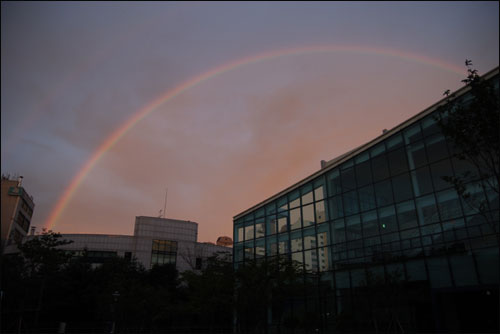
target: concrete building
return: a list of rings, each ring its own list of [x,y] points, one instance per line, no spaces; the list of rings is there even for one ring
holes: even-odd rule
[[[444,176],[455,176],[476,167],[457,157],[457,149],[443,134],[435,119],[443,100],[369,142],[328,162],[322,161],[320,170],[234,217],[233,261],[235,269],[250,261],[284,257],[297,261],[302,267],[305,296],[290,301],[289,309],[277,319],[269,306],[267,320],[270,328],[283,323],[285,317],[315,321],[323,333],[345,325],[351,332],[379,326],[380,331],[388,330],[418,332],[498,332],[499,248],[494,225],[498,234],[499,208],[498,184],[493,188],[494,180],[473,178],[465,186],[470,195],[468,199],[461,198],[452,185],[444,180]],[[499,89],[499,72],[497,68],[483,76]],[[466,87],[454,93],[456,99],[467,101],[470,97]],[[473,201],[481,204],[484,210],[479,212]]]
[[[60,247],[80,255],[86,250],[88,256],[93,263],[101,263],[110,257],[119,256],[128,259],[136,258],[147,270],[156,264],[174,263],[178,271],[202,269],[206,259],[218,252],[223,252],[231,255],[231,248],[216,245],[208,243],[197,243],[198,224],[194,222],[174,219],[138,216],[135,221],[134,235],[72,234],[63,234],[62,239],[70,240],[74,243]]]
[[[6,245],[14,245],[25,237],[28,233],[30,226],[31,219],[34,209],[34,204],[33,197],[28,194],[22,186],[22,175],[14,179],[7,175],[2,175],[1,180],[1,248],[2,254]]]

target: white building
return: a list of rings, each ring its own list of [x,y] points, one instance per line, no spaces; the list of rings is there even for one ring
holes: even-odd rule
[[[74,242],[60,248],[80,253],[87,250],[87,256],[95,263],[103,263],[108,257],[118,256],[130,259],[135,257],[147,270],[156,264],[175,263],[178,271],[201,269],[207,258],[218,252],[225,252],[229,257],[233,254],[231,248],[208,243],[197,243],[198,224],[194,222],[173,219],[138,216],[135,222],[134,235],[72,234],[63,234],[62,239],[70,240]]]

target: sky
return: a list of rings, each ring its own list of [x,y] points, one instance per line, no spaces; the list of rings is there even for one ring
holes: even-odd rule
[[[457,90],[466,74],[465,59],[470,59],[480,74],[499,66],[499,2],[71,2],[1,2],[1,173],[23,176],[23,186],[34,199],[35,207],[32,223],[39,231],[43,226],[64,233],[133,234],[135,216],[159,216],[167,198],[165,217],[198,222],[198,241],[215,242],[218,236],[232,236],[233,217],[320,169],[320,160],[330,160],[374,138],[442,99],[444,90]]]

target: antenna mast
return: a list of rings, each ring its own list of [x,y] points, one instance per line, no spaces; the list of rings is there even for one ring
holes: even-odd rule
[[[163,218],[166,218],[166,213],[165,215],[166,211],[167,199],[168,192],[168,188],[166,188],[165,198],[163,212]]]

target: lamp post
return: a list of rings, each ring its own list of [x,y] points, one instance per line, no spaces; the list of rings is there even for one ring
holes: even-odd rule
[[[120,295],[121,294],[117,291],[114,291],[113,295],[112,293],[113,298],[112,311],[113,320],[111,329],[110,334],[114,334],[115,333],[116,319],[116,304]]]

